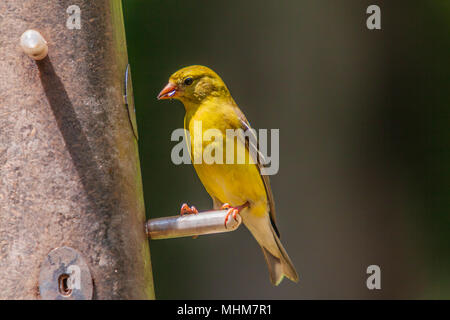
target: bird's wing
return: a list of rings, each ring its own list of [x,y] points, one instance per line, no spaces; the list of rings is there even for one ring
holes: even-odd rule
[[[261,167],[266,163],[265,159],[263,155],[259,149],[259,145],[255,131],[250,129],[252,129],[248,121],[242,111],[236,106],[235,109],[237,115],[240,121],[241,127],[245,132],[249,132],[251,139],[246,139],[245,136],[241,138],[245,140],[244,144],[249,151],[250,157],[253,153],[253,155],[257,155],[254,161],[257,165],[265,188],[268,200],[270,212],[270,219],[273,227],[279,238],[280,234],[276,225],[276,216],[275,205],[273,196],[270,184],[269,176],[261,174]]]

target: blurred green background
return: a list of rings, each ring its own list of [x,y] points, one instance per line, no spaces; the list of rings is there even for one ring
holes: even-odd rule
[[[170,158],[172,130],[183,126],[184,108],[180,102],[157,101],[156,96],[173,72],[192,63],[209,66],[223,78],[237,102],[255,128],[280,128],[280,172],[271,178],[278,213],[278,224],[284,244],[301,277],[297,285],[285,279],[279,287],[272,287],[260,248],[245,228],[226,234],[150,242],[156,294],[158,299],[182,299],[247,298],[251,299],[374,298],[450,298],[450,111],[450,40],[450,2],[446,0],[424,1],[225,1],[123,0],[129,59],[131,64],[140,138],[139,142],[147,216],[152,218],[178,214],[181,203],[186,202],[202,210],[211,209],[211,200],[190,165],[173,165]],[[371,31],[366,28],[366,7],[377,3],[381,8],[382,30]],[[366,268],[373,263],[381,267],[381,290],[368,290]]]

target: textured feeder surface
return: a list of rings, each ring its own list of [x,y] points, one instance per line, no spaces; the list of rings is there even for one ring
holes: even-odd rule
[[[145,216],[137,144],[123,100],[125,70],[127,63],[126,48],[120,0],[79,0],[75,3],[81,7],[81,30],[70,30],[66,28],[67,9],[74,1],[2,0],[0,4],[0,253],[0,299],[40,299],[38,285],[41,264],[53,248],[68,246],[81,253],[91,272],[94,286],[93,299],[137,299],[154,298],[148,242],[144,230]],[[27,29],[37,29],[48,42],[49,54],[44,60],[35,62],[22,51],[19,42],[20,36]]]

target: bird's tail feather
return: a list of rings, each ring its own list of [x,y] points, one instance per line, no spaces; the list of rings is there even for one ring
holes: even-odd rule
[[[280,253],[279,257],[276,257],[270,253],[267,249],[261,246],[265,259],[269,269],[270,279],[273,285],[279,285],[284,276],[293,281],[297,283],[299,278],[294,266],[287,253],[275,232],[272,227],[273,236],[278,247]]]

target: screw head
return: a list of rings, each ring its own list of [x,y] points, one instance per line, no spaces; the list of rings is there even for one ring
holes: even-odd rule
[[[72,248],[68,247],[60,247],[52,250],[46,257],[41,265],[39,280],[39,290],[41,298],[45,300],[88,300],[92,299],[93,291],[93,284],[91,275],[88,267],[85,261],[79,252]]]

